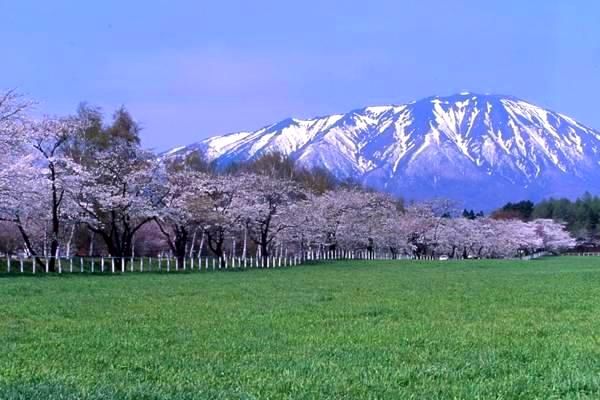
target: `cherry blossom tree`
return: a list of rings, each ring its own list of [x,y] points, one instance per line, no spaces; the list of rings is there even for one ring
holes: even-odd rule
[[[0,140],[5,154],[4,161],[11,164],[3,166],[0,176],[1,219],[14,223],[22,236],[26,250],[35,257],[37,252],[32,239],[32,233],[44,221],[50,221],[49,228],[50,243],[49,255],[54,256],[58,254],[62,223],[67,214],[65,204],[65,189],[72,174],[72,164],[63,150],[70,137],[80,128],[77,120],[68,118],[44,118],[37,120],[27,118],[23,113],[27,105],[13,92],[0,96]],[[51,259],[49,268],[52,272],[55,268],[55,259]]]
[[[12,192],[19,187],[17,183],[23,175],[27,175],[31,166],[31,158],[28,153],[25,145],[26,139],[26,128],[27,117],[25,113],[31,103],[25,100],[14,91],[10,90],[8,91],[0,92],[0,153],[3,155],[0,158],[0,199],[3,203],[3,197],[10,197]]]
[[[250,239],[260,248],[261,255],[264,260],[268,257],[275,240],[284,230],[293,228],[292,220],[287,218],[296,212],[297,202],[302,199],[306,199],[306,194],[297,184],[292,181],[251,174],[244,174],[239,176],[240,181],[243,185],[240,191],[240,196],[236,196],[233,205],[241,221],[243,221]]]
[[[200,214],[199,218],[202,222],[201,228],[205,235],[207,246],[212,252],[216,256],[224,263],[226,241],[233,238],[242,231],[244,220],[243,210],[241,206],[241,199],[245,197],[244,189],[246,183],[242,177],[226,175],[212,177],[204,186],[202,196],[195,204],[195,213]]]
[[[191,238],[193,245],[194,237],[190,238],[191,233],[196,231],[205,217],[203,208],[207,203],[206,192],[208,183],[213,179],[209,175],[191,170],[185,169],[175,171],[167,169],[164,177],[161,178],[163,192],[158,196],[159,202],[155,221],[171,250],[182,264],[187,254],[187,247]]]
[[[550,219],[537,219],[531,222],[535,227],[537,235],[541,238],[543,247],[546,250],[555,252],[572,248],[576,245],[576,241],[566,229],[566,224],[554,221]]]
[[[77,178],[78,167],[65,152],[65,148],[69,141],[81,128],[80,120],[72,118],[55,119],[51,118],[47,118],[30,124],[28,135],[34,150],[35,163],[40,169],[41,177],[44,181],[48,199],[42,203],[48,206],[48,217],[50,221],[50,237],[49,254],[53,257],[59,255],[60,236],[64,221],[75,222],[74,204],[70,206],[66,204],[72,199],[66,197],[66,192]],[[56,259],[52,258],[48,266],[51,271],[55,270]]]
[[[142,150],[137,146],[124,141],[105,150],[97,149],[93,162],[82,166],[81,176],[77,190],[72,190],[72,195],[80,210],[82,220],[90,230],[102,238],[111,256],[122,258],[132,256],[134,236],[140,228],[157,217],[162,194],[161,183],[157,178],[160,166],[151,153]]]

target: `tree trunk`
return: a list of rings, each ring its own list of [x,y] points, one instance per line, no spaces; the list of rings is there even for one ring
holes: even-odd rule
[[[49,264],[49,271],[54,272],[56,269],[59,245],[60,221],[59,215],[60,213],[60,206],[62,199],[63,193],[59,194],[56,185],[56,172],[54,163],[50,162],[49,164],[52,194],[52,200],[51,209],[52,213],[51,234],[50,253],[51,257]]]
[[[90,241],[88,253],[88,256],[93,256],[94,252],[94,244],[95,234],[92,230],[90,237]]]
[[[177,227],[175,235],[175,248],[173,249],[176,257],[177,257],[179,265],[183,266],[186,254],[186,248],[188,237],[188,230],[184,227]]]
[[[69,258],[70,258],[71,254],[71,248],[73,237],[74,237],[75,225],[73,225],[70,233],[69,238],[65,247],[66,247],[66,257]]]
[[[21,235],[27,249],[38,265],[42,268],[44,268],[44,264],[40,258],[37,255],[33,247],[30,239],[29,236],[22,225],[19,219],[16,221],[17,227]]]
[[[243,247],[242,258],[245,259],[246,259],[247,255],[247,228],[245,225],[244,229],[243,242]]]
[[[195,245],[198,228],[197,227],[194,231],[191,242],[189,252],[189,258],[193,258],[194,256],[194,252],[195,248],[194,247]]]
[[[208,230],[206,233],[207,239],[207,244],[210,249],[219,260],[221,267],[225,267],[226,266],[224,255],[225,257],[223,246],[224,248],[224,232],[220,231],[211,234]]]
[[[198,252],[198,257],[201,257],[202,252],[204,244],[205,236],[204,228],[201,233],[201,238],[199,247]]]

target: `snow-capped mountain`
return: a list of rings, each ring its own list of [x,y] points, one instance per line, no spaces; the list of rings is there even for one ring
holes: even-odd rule
[[[519,99],[508,96],[462,93],[446,97],[432,97],[403,105],[367,107],[346,113],[310,119],[287,119],[257,130],[213,137],[192,145],[174,149],[166,153],[166,157],[177,157],[199,149],[219,165],[249,160],[274,151],[287,154],[305,167],[324,167],[340,178],[352,178],[373,187],[401,195],[408,199],[447,197],[461,201],[468,207],[489,209],[507,201],[526,199],[536,200],[549,196],[574,196],[600,189],[600,132],[591,129],[564,115],[541,108]]]

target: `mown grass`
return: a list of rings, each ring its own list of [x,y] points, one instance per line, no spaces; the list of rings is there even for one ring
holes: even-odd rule
[[[600,258],[564,257],[530,261],[409,262],[341,262],[285,269],[187,274],[64,275],[8,276],[0,279],[0,399],[429,399],[561,399],[600,398]]]

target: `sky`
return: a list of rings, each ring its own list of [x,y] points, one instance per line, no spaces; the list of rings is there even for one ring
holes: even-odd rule
[[[450,1],[418,0],[343,1],[185,0],[162,1],[0,0],[0,88],[15,88],[37,102],[35,113],[57,115],[72,114],[82,101],[101,107],[108,117],[123,104],[142,126],[142,144],[158,151],[195,142],[210,136],[243,130],[253,130],[289,117],[303,118],[348,111],[369,105],[400,104],[433,95],[449,95],[463,91],[513,95],[567,115],[600,130],[600,2],[596,0],[565,1],[555,0]]]

